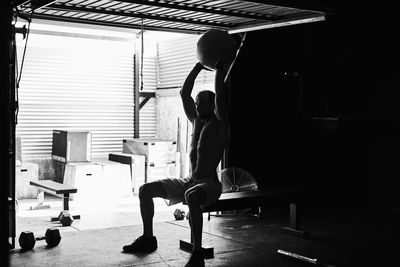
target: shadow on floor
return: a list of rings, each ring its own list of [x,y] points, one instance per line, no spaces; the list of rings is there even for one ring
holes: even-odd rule
[[[289,235],[281,230],[281,226],[286,226],[288,222],[287,216],[278,216],[265,219],[241,217],[211,217],[210,222],[204,213],[203,238],[203,244],[213,246],[215,250],[215,257],[206,261],[206,266],[271,266],[275,267],[286,266],[314,266],[303,262],[292,260],[278,254],[278,249],[296,253],[336,267],[343,266],[400,266],[395,245],[400,234],[396,230],[400,222],[400,217],[398,213],[365,213],[324,211],[324,212],[309,211],[304,214],[303,229],[311,231],[310,238],[305,239]],[[179,249],[179,239],[186,239],[190,237],[190,230],[187,220],[177,221],[170,217],[155,223],[154,232],[158,239],[158,250],[148,255],[133,255],[121,253],[122,246],[130,243],[142,233],[142,226],[138,224],[99,229],[67,231],[62,233],[62,240],[59,246],[51,249],[46,249],[43,244],[38,244],[33,251],[22,253],[17,249],[10,253],[10,260],[11,266],[81,266],[183,266],[189,257],[189,253]],[[123,216],[116,213],[110,216]],[[124,214],[129,219],[131,215]]]

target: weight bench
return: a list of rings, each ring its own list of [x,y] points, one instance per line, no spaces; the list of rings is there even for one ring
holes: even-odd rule
[[[30,185],[37,187],[39,191],[38,196],[38,205],[35,207],[31,207],[31,209],[41,209],[45,206],[45,209],[48,205],[43,205],[44,199],[44,192],[57,196],[62,195],[63,201],[63,209],[57,217],[51,217],[50,221],[59,221],[62,215],[69,213],[69,194],[77,192],[77,189],[68,185],[60,183],[50,180],[42,180],[38,181],[30,181]],[[75,219],[80,219],[80,215],[73,215],[72,217]]]
[[[288,203],[290,208],[290,224],[286,227],[282,227],[283,231],[293,234],[297,236],[306,237],[308,236],[308,231],[304,231],[300,229],[300,214],[298,205],[303,191],[298,189],[271,189],[269,190],[246,191],[227,193],[223,193],[217,201],[204,208],[203,213],[208,212],[223,211],[227,210],[251,208],[257,205],[261,205],[273,199],[275,201],[283,201]],[[193,241],[191,236],[190,241],[186,239],[180,241],[180,249],[188,251],[192,251],[193,247]],[[214,247],[202,247],[204,254],[206,258],[213,258],[214,254]]]

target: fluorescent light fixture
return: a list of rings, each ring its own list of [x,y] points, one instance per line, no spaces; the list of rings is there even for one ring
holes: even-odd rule
[[[227,31],[231,34],[253,31],[267,29],[281,27],[293,25],[309,23],[321,21],[325,21],[325,15],[318,14],[318,15],[311,17],[295,19],[291,19],[283,21],[275,22],[269,22],[251,25],[247,26],[237,27]]]

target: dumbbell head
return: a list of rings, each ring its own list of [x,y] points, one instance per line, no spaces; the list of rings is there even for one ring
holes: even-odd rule
[[[36,240],[34,236],[33,232],[27,231],[25,231],[21,233],[19,239],[19,244],[22,250],[31,250],[34,246],[36,242]]]
[[[49,247],[53,247],[57,246],[60,242],[61,240],[61,236],[59,230],[59,229],[54,228],[50,228],[46,230],[45,238],[46,242],[47,243]]]
[[[20,234],[19,241],[20,246],[22,250],[31,250],[35,245],[36,241],[43,240],[45,240],[48,246],[49,247],[53,247],[57,246],[60,242],[61,240],[61,236],[59,230],[54,228],[48,228],[46,232],[45,237],[39,237],[35,238],[33,232],[27,231],[25,231]]]
[[[60,218],[60,223],[64,226],[69,226],[73,223],[74,219],[72,215],[68,213],[63,213]]]
[[[185,216],[185,211],[180,209],[176,209],[174,212],[174,216],[176,220],[183,220]]]

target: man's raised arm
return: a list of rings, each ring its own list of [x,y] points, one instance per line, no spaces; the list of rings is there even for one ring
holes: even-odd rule
[[[197,63],[193,68],[186,78],[181,90],[180,89],[180,94],[182,101],[184,110],[187,117],[192,123],[197,116],[196,109],[194,101],[191,95],[196,77],[203,68],[203,66],[199,63]]]
[[[216,92],[215,103],[216,115],[219,120],[226,123],[228,115],[227,116],[228,93],[228,89],[224,81],[224,79],[227,73],[227,71],[221,63],[222,62],[218,62],[216,65],[215,86],[215,94]]]

